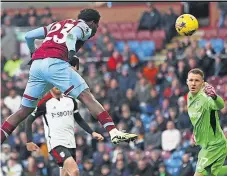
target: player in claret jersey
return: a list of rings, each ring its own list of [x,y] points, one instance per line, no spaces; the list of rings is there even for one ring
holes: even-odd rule
[[[221,128],[218,115],[218,110],[224,109],[224,102],[222,98],[216,94],[214,87],[204,82],[204,75],[202,70],[198,69],[193,69],[188,72],[187,84],[189,88],[188,99],[187,103],[189,116],[193,126],[194,126],[193,132],[196,145],[200,145],[202,149],[199,151],[198,159],[195,176],[206,176],[208,175],[213,176],[217,176],[219,172],[227,173],[226,166],[222,167],[226,158],[227,154],[227,141]]]
[[[71,66],[78,65],[78,58],[74,57],[79,48],[83,45],[85,41],[94,36],[97,30],[99,24],[100,16],[99,12],[93,9],[83,9],[78,16],[78,20],[69,19],[53,23],[47,26],[38,28],[31,31],[26,34],[25,38],[29,49],[32,54],[32,62],[30,70],[29,79],[23,96],[21,108],[15,113],[7,118],[1,127],[1,143],[3,143],[7,137],[18,125],[22,121],[30,114],[32,113],[36,106],[38,99],[42,98],[45,93],[53,87],[57,87],[62,92],[67,95],[77,98],[86,105],[90,112],[103,126],[109,133],[111,138],[111,141],[116,144],[122,142],[126,142],[133,141],[137,138],[137,134],[124,133],[116,129],[115,125],[107,111],[102,106],[94,97],[91,93],[88,86],[85,81],[77,72],[73,70]],[[34,43],[35,39],[44,39],[44,41],[40,47],[36,50]]]

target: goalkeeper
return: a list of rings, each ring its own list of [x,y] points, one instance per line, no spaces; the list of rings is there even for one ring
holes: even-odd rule
[[[223,172],[227,174],[226,168],[223,165],[227,155],[227,141],[221,128],[218,115],[218,110],[224,109],[224,101],[221,97],[217,95],[213,87],[210,85],[204,82],[204,74],[202,70],[196,68],[189,71],[187,80],[187,84],[189,89],[187,105],[190,119],[194,128],[193,132],[194,134],[194,140],[196,144],[202,146],[198,156],[198,160],[196,168],[196,172],[194,176],[216,176],[220,173]]]

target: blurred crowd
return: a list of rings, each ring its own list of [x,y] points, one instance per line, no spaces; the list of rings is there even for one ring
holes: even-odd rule
[[[142,15],[139,22],[138,30],[149,30],[151,31],[161,29],[165,31],[166,33],[166,41],[168,42],[170,41],[172,37],[176,35],[175,24],[175,22],[178,16],[171,7],[167,10],[165,14],[162,13],[150,3],[148,3],[148,8]]]
[[[32,27],[41,26],[47,25],[55,21],[56,21],[56,16],[53,15],[50,8],[48,7],[47,7],[42,11],[38,14],[35,8],[33,7],[31,7],[25,11],[17,9],[11,13],[9,13],[5,10],[2,10],[1,13],[1,18],[2,26],[4,27],[14,26],[23,27],[28,26]]]
[[[197,41],[193,41],[186,37],[183,41],[175,41],[173,49],[168,51],[165,62],[159,64],[155,61],[151,60],[144,62],[135,53],[131,51],[129,46],[125,44],[123,52],[120,52],[115,49],[115,40],[105,27],[103,27],[100,34],[95,43],[88,42],[84,47],[79,50],[78,55],[80,58],[80,73],[85,79],[94,95],[97,99],[111,115],[119,130],[125,130],[129,132],[140,134],[136,143],[124,144],[116,146],[111,143],[108,135],[99,123],[98,124],[81,103],[79,109],[82,116],[96,132],[100,132],[105,138],[104,142],[97,142],[77,126],[75,129],[75,139],[77,144],[76,155],[77,162],[82,176],[164,176],[177,175],[186,176],[193,175],[199,147],[194,145],[191,139],[192,127],[187,111],[187,104],[186,99],[188,90],[186,84],[187,73],[191,69],[197,67],[201,68],[205,73],[206,79],[215,76],[221,78],[225,78],[227,74],[227,59],[222,57],[216,53],[209,42],[208,42],[204,48],[199,48]],[[2,146],[1,161],[2,175],[30,175],[55,176],[59,175],[59,169],[48,154],[44,134],[42,119],[38,118],[33,124],[33,134],[34,142],[40,146],[41,150],[31,153],[26,150],[26,136],[24,132],[24,122],[19,126]],[[22,66],[23,60],[16,54],[7,59],[1,51],[1,121],[5,120],[10,114],[15,112],[19,107],[28,77],[29,66]],[[223,118],[227,116],[227,93],[223,94],[225,100],[225,108],[220,111],[220,121],[227,138],[227,120]],[[225,47],[221,52],[225,57],[227,54],[227,41],[225,41]],[[34,9],[29,9],[27,16],[34,17]],[[96,62],[89,62],[88,57],[96,58]],[[227,90],[227,82],[224,83],[225,90]],[[45,13],[48,17],[49,12],[48,8]],[[103,61],[102,57],[106,57],[106,61]],[[35,19],[40,19],[37,15]],[[4,17],[4,21],[8,18]]]

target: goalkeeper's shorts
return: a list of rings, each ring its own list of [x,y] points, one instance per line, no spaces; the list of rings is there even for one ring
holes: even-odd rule
[[[220,170],[223,165],[227,155],[227,144],[226,142],[221,145],[209,146],[206,148],[202,148],[200,152],[199,152],[197,165],[196,168],[196,172],[204,175],[208,175],[210,174],[213,176],[217,176]]]

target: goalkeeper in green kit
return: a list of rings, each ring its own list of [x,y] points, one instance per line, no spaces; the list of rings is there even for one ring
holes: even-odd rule
[[[188,98],[187,100],[188,112],[191,121],[194,128],[193,132],[194,134],[194,140],[196,144],[202,146],[198,156],[198,160],[196,168],[196,172],[194,176],[218,176],[219,173],[224,173],[224,175],[227,175],[227,168],[224,168],[223,165],[227,155],[227,141],[221,128],[218,115],[218,110],[224,109],[224,101],[221,97],[217,95],[213,87],[210,85],[204,82],[204,74],[202,70],[196,68],[189,71],[187,80],[187,84],[189,89]]]

